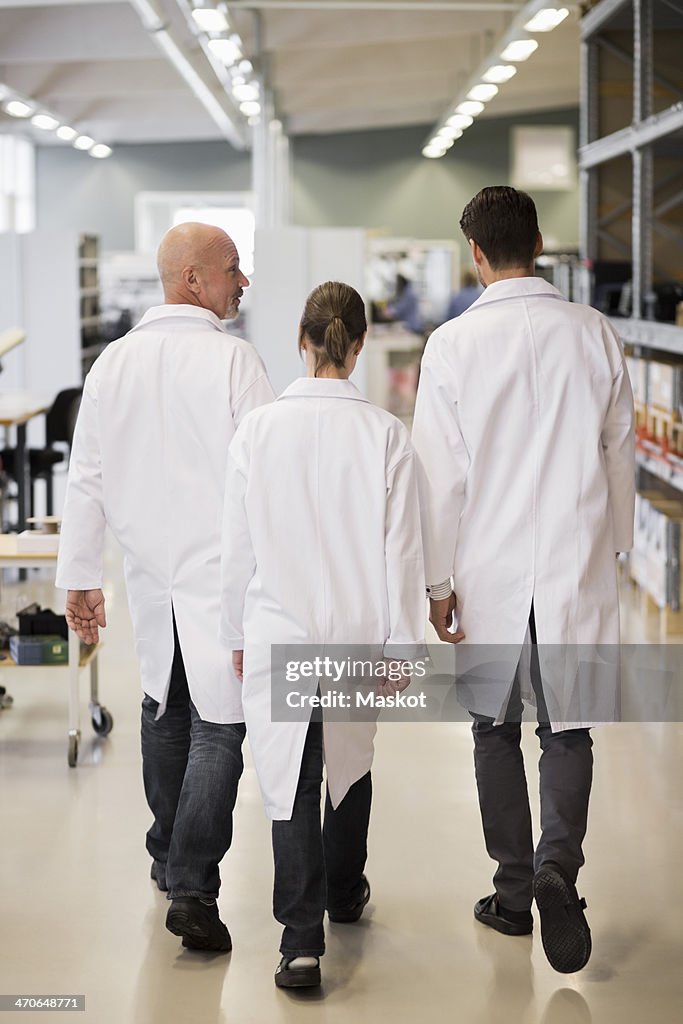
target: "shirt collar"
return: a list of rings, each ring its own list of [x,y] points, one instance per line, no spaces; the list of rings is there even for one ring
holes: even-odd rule
[[[482,293],[468,309],[472,310],[485,304],[502,300],[524,296],[541,295],[567,301],[560,291],[544,279],[539,277],[523,277],[506,279],[495,282],[486,287]]]
[[[162,320],[181,317],[204,321],[217,330],[227,333],[222,321],[210,310],[189,304],[166,304],[152,307],[147,310],[133,330],[137,329]]]
[[[279,397],[278,400],[294,397],[333,398],[349,399],[364,402],[369,402],[350,380],[330,378],[323,378],[301,377],[292,382]]]

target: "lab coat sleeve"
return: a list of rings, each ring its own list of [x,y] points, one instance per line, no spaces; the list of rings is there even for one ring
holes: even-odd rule
[[[635,507],[635,443],[633,394],[620,342],[615,335],[608,339],[617,350],[618,359],[612,385],[611,398],[603,426],[601,438],[607,472],[609,497],[614,532],[615,552],[625,552],[631,550],[633,542]]]
[[[413,659],[416,653],[413,646],[423,643],[426,614],[424,587],[424,570],[421,537],[416,457],[406,433],[404,452],[388,472],[385,541],[386,574],[390,631],[384,650],[386,657]]]
[[[84,590],[101,588],[104,535],[106,523],[103,496],[96,389],[91,376],[86,379],[73,439],[65,501],[63,510],[56,578],[56,586],[63,589]]]
[[[457,397],[449,377],[452,372],[438,353],[436,336],[432,336],[425,350],[417,396],[412,436],[418,459],[418,476],[426,582],[430,585],[439,584],[452,577],[459,524],[465,502],[466,482],[470,463],[469,454],[460,429],[457,412]]]
[[[258,354],[254,351],[249,353],[250,357],[246,366],[242,367],[239,373],[239,386],[233,390],[232,414],[236,429],[248,413],[254,409],[273,401],[275,396],[264,366]]]
[[[244,648],[244,636],[243,627],[245,598],[248,585],[254,574],[256,564],[245,506],[248,475],[248,461],[242,436],[238,431],[230,447],[227,466],[222,537],[221,568],[221,637],[228,650],[240,650]]]

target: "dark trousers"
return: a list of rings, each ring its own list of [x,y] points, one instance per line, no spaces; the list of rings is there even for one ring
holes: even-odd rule
[[[534,851],[531,816],[521,744],[521,718],[523,707],[517,679],[513,688],[504,723],[495,726],[490,719],[476,716],[473,725],[475,773],[487,852],[499,866],[494,875],[494,884],[501,904],[511,910],[527,911],[532,903],[534,870],[548,859],[558,863],[575,882],[584,860],[582,845],[586,833],[593,764],[592,740],[588,729],[573,729],[552,733],[543,692],[532,607],[530,623],[532,643],[531,677],[537,704],[538,726],[536,730],[542,751],[539,766],[541,821],[541,837]]]
[[[323,918],[325,909],[345,909],[358,902],[363,894],[362,876],[367,857],[367,840],[372,794],[371,772],[367,773],[352,786],[335,812],[327,792],[323,828],[320,819],[320,795],[323,765],[323,728],[321,722],[310,722],[303,753],[297,790],[291,820],[272,821],[272,837],[274,860],[274,880],[273,903],[274,916],[284,927],[280,949],[284,957],[321,956],[325,951]]]
[[[157,864],[157,873],[164,871],[169,899],[184,896],[216,898],[220,887],[219,864],[232,842],[232,815],[243,765],[241,748],[246,731],[245,724],[218,724],[202,720],[190,698],[182,655],[174,624],[175,647],[166,711],[157,721],[158,703],[146,694],[143,699],[141,722],[144,792],[155,820],[147,834],[146,848]]]

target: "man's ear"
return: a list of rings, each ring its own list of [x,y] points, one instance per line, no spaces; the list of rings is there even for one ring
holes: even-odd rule
[[[201,284],[197,275],[196,268],[190,266],[182,269],[181,277],[186,287],[195,294],[198,294],[201,289]]]
[[[476,267],[480,267],[482,263],[483,255],[484,255],[481,249],[477,243],[474,239],[469,239],[469,245],[472,255],[473,261]]]
[[[534,260],[542,253],[544,244],[542,235],[539,230],[534,253]]]

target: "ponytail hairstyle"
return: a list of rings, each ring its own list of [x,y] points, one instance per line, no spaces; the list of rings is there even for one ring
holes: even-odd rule
[[[308,296],[300,322],[299,335],[299,352],[303,351],[304,337],[309,341],[316,358],[314,376],[327,366],[343,368],[350,351],[363,337],[367,329],[364,301],[358,292],[346,283],[328,281],[315,288]]]

